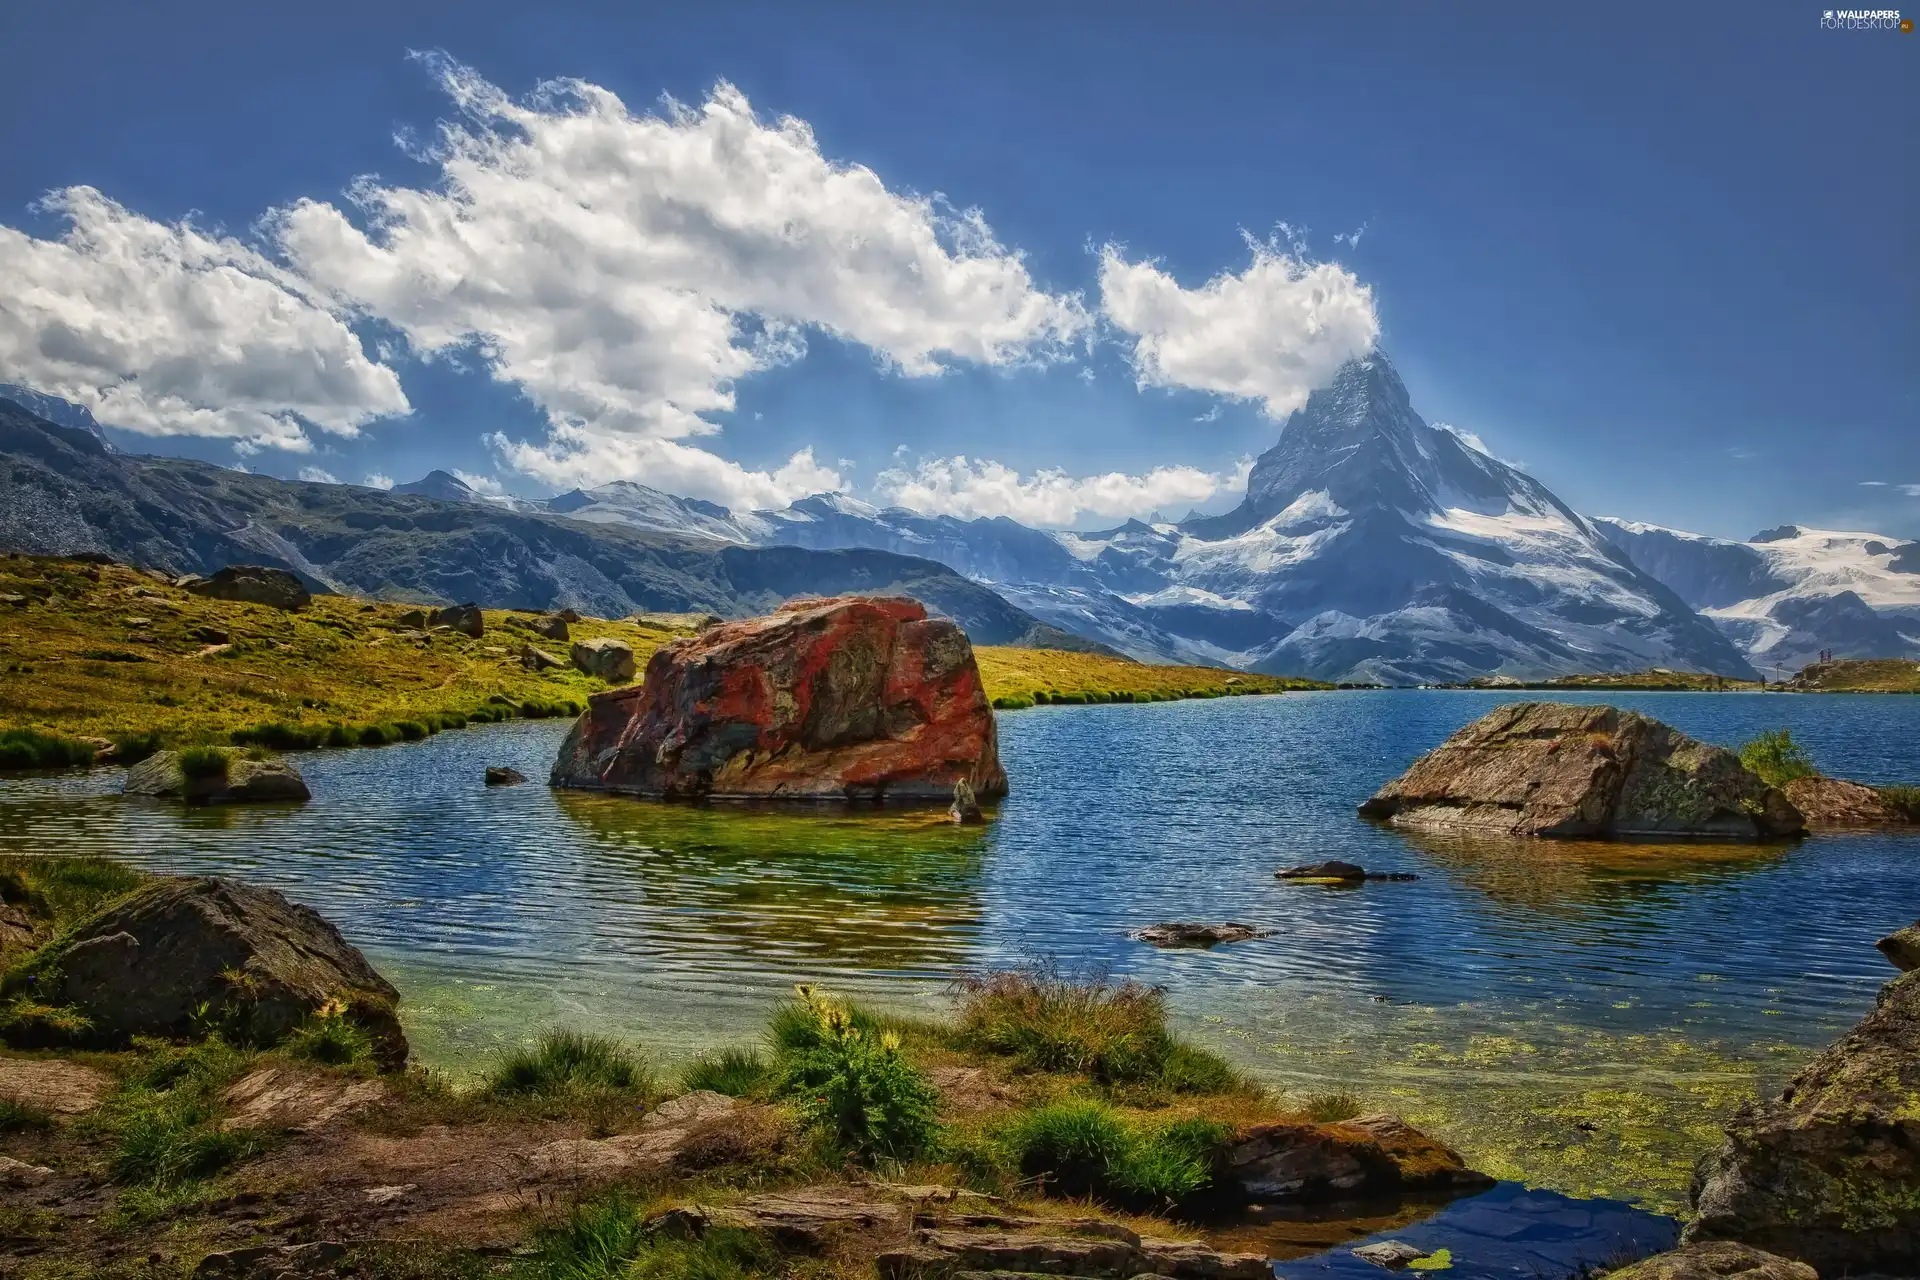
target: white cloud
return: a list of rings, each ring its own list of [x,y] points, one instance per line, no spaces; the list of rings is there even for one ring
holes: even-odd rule
[[[628,478],[670,493],[708,499],[737,510],[779,507],[814,493],[838,491],[847,487],[841,473],[817,462],[810,447],[793,454],[784,465],[771,471],[753,470],[711,452],[676,441],[644,438],[600,437],[563,426],[554,430],[552,442],[545,447],[514,441],[499,433],[486,437],[508,465],[561,488],[604,483],[609,476]]]
[[[309,449],[306,426],[349,438],[377,417],[406,413],[410,406],[393,370],[370,358],[351,329],[290,273],[237,240],[200,231],[187,222],[164,224],[127,210],[89,186],[54,192],[37,207],[67,219],[63,236],[45,241],[0,225],[0,376],[87,406],[102,423],[144,434],[216,437],[254,448]]]
[[[1369,352],[1380,333],[1371,291],[1350,272],[1332,263],[1311,263],[1275,242],[1247,238],[1253,261],[1242,273],[1220,273],[1198,289],[1186,289],[1153,261],[1130,262],[1120,247],[1110,244],[1101,250],[1099,274],[1102,313],[1114,327],[1133,337],[1132,363],[1139,386],[1183,387],[1261,403],[1268,417],[1279,419],[1304,404],[1310,392],[1329,381],[1343,362]]]
[[[333,474],[317,466],[308,466],[298,469],[298,480],[311,483],[334,484],[340,483]]]
[[[549,420],[544,442],[495,440],[511,464],[544,479],[649,479],[648,467],[689,477],[706,498],[785,490],[787,477],[816,465],[799,455],[775,472],[750,472],[677,441],[717,432],[714,416],[733,410],[735,380],[800,356],[810,329],[866,346],[888,367],[913,376],[935,375],[957,361],[1002,366],[1060,358],[1090,324],[1080,299],[1038,289],[1019,255],[998,244],[978,210],[955,211],[938,198],[891,191],[872,170],[827,159],[803,120],[760,120],[742,93],[723,81],[698,108],[667,100],[660,114],[634,114],[610,91],[579,80],[552,81],[519,103],[469,69],[437,57],[427,59],[463,114],[423,157],[440,166],[442,183],[433,191],[360,182],[351,193],[366,229],[331,204],[304,200],[271,216],[272,231],[291,263],[337,301],[389,322],[425,355],[474,350],[498,379],[517,384]]]
[[[451,473],[470,489],[485,496],[496,497],[505,496],[505,489],[501,482],[493,476],[471,473],[455,468]]]
[[[1888,482],[1877,480],[1869,480],[1858,483],[1863,487],[1888,487]]]
[[[363,482],[365,486],[383,491],[392,489],[396,483],[393,478],[383,473],[375,472],[367,474]]]
[[[1435,421],[1431,425],[1435,428],[1452,434],[1471,449],[1490,457],[1498,457],[1477,433],[1450,423]]]
[[[1920,484],[1901,484],[1897,486],[1903,494],[1909,496],[1920,497]]]
[[[1252,459],[1243,460],[1232,475],[1221,476],[1188,466],[1160,467],[1140,476],[1117,472],[1076,478],[1059,469],[1043,469],[1026,476],[996,461],[976,460],[959,455],[922,461],[913,469],[898,467],[881,472],[875,483],[875,495],[883,502],[928,513],[972,517],[1007,516],[1032,526],[1070,527],[1083,515],[1117,518],[1143,516],[1161,508],[1189,506],[1245,486]]]

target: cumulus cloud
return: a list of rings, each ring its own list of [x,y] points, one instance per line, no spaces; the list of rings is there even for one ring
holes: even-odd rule
[[[238,240],[201,231],[189,223],[163,224],[126,209],[89,186],[52,193],[36,207],[66,219],[65,235],[43,240],[0,225],[0,376],[87,406],[100,422],[142,434],[217,437],[251,448],[309,449],[308,427],[349,438],[377,417],[407,413],[410,406],[394,370],[368,356],[356,334],[295,275]]]
[[[552,81],[518,102],[467,68],[435,56],[427,60],[462,113],[422,156],[440,167],[440,186],[429,191],[362,181],[351,193],[362,224],[332,204],[305,199],[271,217],[272,233],[290,263],[336,301],[393,324],[421,354],[473,350],[499,380],[514,383],[548,418],[546,440],[499,442],[510,463],[542,478],[644,479],[650,465],[703,480],[700,495],[730,501],[783,484],[780,475],[815,465],[797,456],[777,472],[746,472],[676,442],[718,431],[714,416],[734,409],[736,379],[799,357],[811,331],[868,347],[883,364],[909,376],[937,375],[956,361],[1002,366],[1061,358],[1090,323],[1080,299],[1039,289],[1018,253],[1001,246],[978,210],[954,210],[939,198],[891,190],[871,170],[825,157],[805,121],[759,118],[745,96],[724,81],[698,107],[667,100],[657,114],[635,114],[609,90],[578,80]]]
[[[470,489],[485,496],[498,497],[506,495],[504,486],[495,476],[471,473],[456,468],[451,473]]]
[[[395,482],[393,478],[383,473],[375,472],[367,474],[363,482],[364,486],[384,491],[393,489]]]
[[[335,484],[339,483],[336,477],[331,473],[317,466],[308,466],[298,469],[298,479],[304,482],[328,484]]]
[[[1159,467],[1141,476],[1116,472],[1076,478],[1059,469],[1044,469],[1025,475],[999,462],[956,457],[922,460],[916,467],[893,467],[876,476],[875,494],[881,501],[928,513],[970,517],[1006,516],[1033,526],[1068,527],[1085,515],[1112,518],[1139,517],[1165,507],[1189,506],[1245,486],[1252,459],[1243,460],[1233,474],[1222,476],[1188,466]]]
[[[515,441],[498,432],[486,438],[508,465],[560,488],[602,484],[610,477],[628,478],[670,493],[705,498],[738,510],[783,506],[809,494],[842,490],[847,486],[841,473],[816,461],[811,447],[796,452],[783,465],[770,471],[751,469],[704,449],[671,440],[600,436],[568,426],[554,429],[552,441],[544,446]]]
[[[1121,246],[1109,244],[1100,252],[1099,281],[1102,313],[1111,326],[1133,338],[1131,361],[1139,386],[1188,388],[1260,403],[1268,416],[1279,420],[1298,407],[1346,361],[1370,351],[1380,332],[1371,290],[1338,264],[1307,262],[1298,246],[1247,237],[1252,263],[1241,273],[1221,273],[1195,290],[1184,288],[1154,261],[1130,262]]]

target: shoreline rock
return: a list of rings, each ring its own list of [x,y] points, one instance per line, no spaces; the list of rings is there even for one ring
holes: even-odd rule
[[[1725,1143],[1697,1170],[1693,1194],[1695,1215],[1683,1232],[1683,1244],[1727,1239],[1800,1259],[1828,1275],[1885,1272],[1907,1274],[1920,1238],[1920,972],[1909,972],[1885,984],[1872,1012],[1797,1074],[1775,1099],[1743,1107],[1728,1125]]]
[[[1262,1203],[1342,1199],[1416,1191],[1476,1191],[1495,1185],[1493,1177],[1469,1168],[1457,1152],[1392,1115],[1377,1112],[1347,1121],[1327,1123],[1278,1123],[1255,1126],[1237,1135],[1221,1158],[1222,1178],[1249,1202]]]
[[[405,1065],[409,1049],[395,1012],[399,994],[325,918],[269,889],[221,878],[164,878],[97,913],[11,970],[1,995],[16,996],[29,991],[39,1004],[75,1009],[88,1020],[83,1030],[59,1033],[46,1029],[22,1033],[32,1038],[87,1047],[122,1048],[137,1036],[198,1040],[212,1026],[246,1044],[275,1045],[305,1019],[335,1002],[345,1005],[342,1015],[370,1035],[379,1065],[391,1071]]]
[[[517,770],[509,766],[487,766],[484,775],[484,784],[489,787],[500,786],[510,786],[523,784],[527,781],[526,777]]]
[[[1904,972],[1920,969],[1920,921],[1876,941],[1875,946],[1894,966]]]
[[[969,641],[952,620],[929,617],[919,602],[890,596],[797,600],[764,617],[722,624],[657,649],[642,684],[595,694],[561,749],[551,776],[552,785],[667,799],[702,799],[948,802],[964,781],[981,801],[1005,796],[1008,784],[997,754],[997,731]]]
[[[1783,789],[1788,800],[1801,811],[1811,830],[1834,830],[1912,827],[1916,824],[1907,814],[1890,804],[1878,790],[1858,783],[1821,776],[1810,776],[1789,781]]]
[[[298,769],[284,759],[256,760],[235,753],[223,773],[188,778],[180,766],[179,752],[170,750],[157,753],[129,767],[123,785],[123,794],[182,800],[189,804],[208,805],[221,804],[303,802],[311,799],[311,793]]]
[[[1769,841],[1804,834],[1806,821],[1785,795],[1745,768],[1733,752],[1695,740],[1650,717],[1606,706],[1535,702],[1504,705],[1457,732],[1360,805],[1360,815],[1416,831],[1555,838],[1708,838]]]
[[[1685,1246],[1607,1273],[1601,1280],[1820,1280],[1819,1273],[1806,1264],[1734,1242],[1717,1241]]]

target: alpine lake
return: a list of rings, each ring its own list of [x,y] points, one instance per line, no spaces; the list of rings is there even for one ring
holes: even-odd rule
[[[703,1050],[755,1040],[770,1009],[800,981],[901,1012],[942,1013],[959,975],[1034,962],[1163,985],[1180,1031],[1275,1087],[1300,1094],[1342,1092],[1438,1134],[1503,1184],[1466,1200],[1244,1223],[1224,1239],[1287,1260],[1283,1275],[1379,1276],[1341,1248],[1376,1233],[1451,1252],[1457,1277],[1558,1275],[1673,1238],[1691,1170],[1739,1102],[1767,1094],[1863,1015],[1892,971],[1872,942],[1920,914],[1920,836],[1872,833],[1765,846],[1456,841],[1411,837],[1359,820],[1355,805],[1419,754],[1514,694],[1441,691],[1349,691],[1000,713],[1001,750],[1013,792],[982,827],[953,826],[942,812],[699,808],[550,790],[542,784],[567,725],[533,720],[443,734],[418,743],[298,757],[315,797],[309,805],[194,809],[122,798],[117,769],[0,779],[0,853],[98,853],[160,872],[230,874],[269,884],[325,913],[404,992],[402,1015],[419,1062],[464,1071],[548,1025],[576,1026],[642,1043],[665,1069]],[[1728,747],[1784,725],[1830,775],[1876,783],[1920,781],[1920,698],[1863,695],[1535,693],[1633,708]],[[1208,950],[1157,951],[1128,937],[1133,928],[1176,919],[1249,922],[1269,936]],[[1277,869],[1333,857],[1419,879],[1346,888],[1276,880]],[[486,765],[514,765],[533,783],[485,789]]]

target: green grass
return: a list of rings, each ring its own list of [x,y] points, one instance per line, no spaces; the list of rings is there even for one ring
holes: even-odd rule
[[[0,1099],[0,1134],[50,1129],[53,1123],[51,1115],[41,1108],[13,1099]]]
[[[1339,1092],[1312,1093],[1303,1098],[1303,1112],[1312,1121],[1324,1123],[1350,1120],[1363,1114],[1363,1104],[1353,1095]]]
[[[29,903],[48,913],[56,930],[83,919],[147,882],[147,876],[111,859],[89,856],[12,856],[0,861],[0,873],[15,890],[0,885],[0,899],[16,901],[10,894],[24,890],[29,897]]]
[[[226,777],[232,764],[233,753],[225,748],[207,745],[195,745],[182,748],[177,754],[177,763],[184,777],[203,780]]]
[[[398,621],[411,605],[323,595],[299,613],[194,596],[124,567],[0,554],[0,591],[30,596],[27,607],[4,610],[6,662],[0,664],[0,768],[54,767],[92,761],[94,746],[77,741],[90,736],[140,748],[114,756],[122,764],[160,747],[212,743],[288,751],[385,743],[473,722],[576,714],[604,683],[569,667],[530,673],[518,660],[523,639],[504,628],[505,612],[485,611],[487,633],[477,640],[448,630],[410,637]],[[616,638],[630,644],[641,666],[657,647],[684,631],[624,621],[586,619],[572,627],[578,639]],[[129,614],[148,619],[132,641]],[[139,657],[133,662],[84,657],[88,653]],[[223,646],[208,645],[203,636],[229,636]]]
[[[1284,692],[1291,689],[1316,689],[1333,687],[1316,681],[1260,675],[1219,668],[1146,664],[1104,655],[983,645],[974,649],[987,695],[998,709],[1017,710],[1038,704],[1073,705],[1119,702],[1142,702]]]
[[[1134,982],[1074,981],[1044,967],[994,973],[963,982],[955,1036],[964,1048],[1009,1057],[1029,1071],[1083,1074],[1104,1085],[1142,1085],[1177,1093],[1218,1093],[1237,1088],[1239,1076],[1219,1057],[1175,1039],[1167,1029],[1163,991]]]
[[[1072,1098],[1016,1113],[997,1135],[1010,1164],[1024,1177],[1035,1180],[1049,1193],[1074,1197],[1090,1196],[1128,1208],[1168,1208],[1191,1200],[1212,1188],[1215,1153],[1233,1132],[1228,1125],[1192,1117],[1155,1125],[1127,1115],[1107,1104],[1091,1098]]]
[[[290,1032],[280,1047],[290,1056],[330,1066],[366,1066],[374,1061],[373,1043],[367,1033],[346,1018],[346,1005],[337,1001],[330,1001]]]
[[[529,1253],[516,1263],[511,1274],[521,1280],[746,1280],[776,1274],[782,1260],[773,1246],[759,1234],[724,1228],[710,1228],[694,1241],[646,1233],[634,1202],[617,1192],[575,1205],[565,1223],[536,1235]]]
[[[681,1084],[687,1091],[708,1091],[733,1097],[746,1098],[757,1096],[766,1090],[772,1082],[772,1067],[761,1055],[750,1050],[731,1049],[697,1058],[683,1070]]]
[[[92,764],[97,753],[97,746],[54,734],[28,729],[0,729],[0,771],[12,771],[65,768]]]
[[[249,1062],[248,1055],[214,1038],[193,1046],[142,1045],[147,1055],[100,1108],[79,1122],[86,1130],[110,1140],[109,1172],[115,1183],[152,1192],[174,1192],[214,1176],[264,1149],[262,1136],[250,1130],[225,1130],[219,1127],[219,1094],[241,1076]]]
[[[1920,823],[1920,786],[1904,785],[1890,785],[1877,788],[1878,792],[1888,805],[1904,816],[1908,821]]]
[[[509,1050],[486,1078],[486,1090],[499,1096],[550,1095],[581,1092],[649,1092],[654,1088],[650,1066],[639,1052],[613,1038],[556,1028],[542,1033],[532,1045]]]
[[[1817,775],[1817,771],[1804,749],[1792,739],[1790,731],[1784,728],[1766,731],[1740,748],[1739,755],[1742,764],[1771,786],[1782,787],[1793,780]]]

